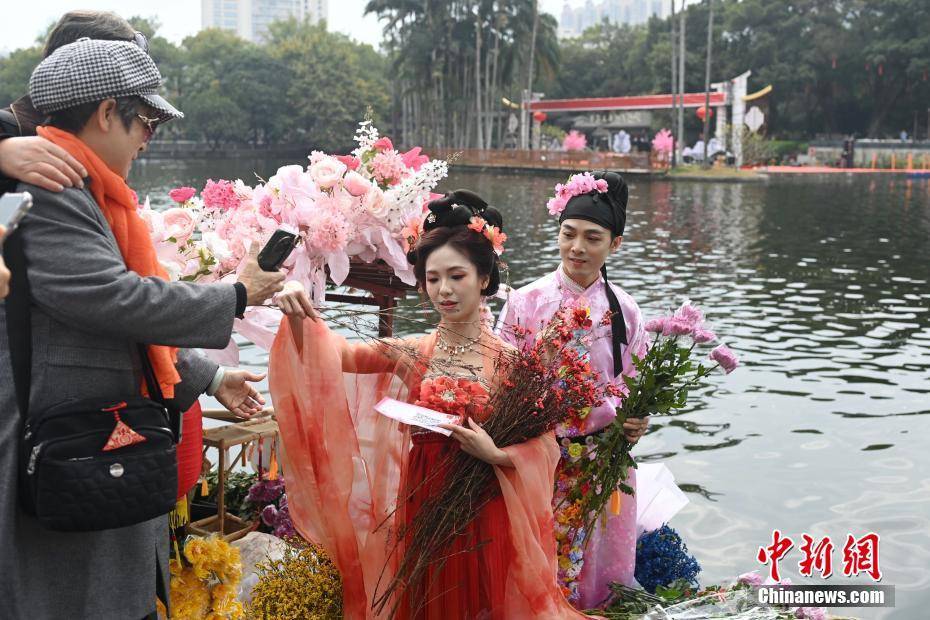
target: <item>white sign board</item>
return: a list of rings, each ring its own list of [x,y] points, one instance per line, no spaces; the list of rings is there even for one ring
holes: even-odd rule
[[[754,134],[764,123],[764,115],[757,106],[753,106],[745,115],[744,122]]]

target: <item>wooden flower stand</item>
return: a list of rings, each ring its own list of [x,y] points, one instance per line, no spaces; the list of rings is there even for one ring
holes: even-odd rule
[[[397,300],[406,296],[407,292],[415,290],[413,286],[406,284],[395,275],[391,267],[380,261],[368,263],[357,260],[351,260],[349,274],[341,286],[367,291],[370,295],[348,295],[326,292],[326,300],[379,307],[379,337],[390,337],[393,333],[393,310],[397,304]]]
[[[265,415],[261,417],[213,428],[203,430],[203,444],[204,456],[209,448],[216,448],[219,454],[217,463],[218,483],[216,503],[218,510],[217,514],[191,523],[187,527],[188,533],[203,536],[219,533],[227,542],[241,538],[257,527],[258,521],[247,521],[227,512],[225,504],[225,486],[227,477],[235,465],[246,453],[252,443],[266,438],[271,440],[278,435],[278,425],[271,415]],[[204,412],[204,417],[215,419],[238,419],[214,410]],[[232,459],[228,459],[229,451],[238,446],[238,455]],[[270,414],[270,410],[265,411]]]

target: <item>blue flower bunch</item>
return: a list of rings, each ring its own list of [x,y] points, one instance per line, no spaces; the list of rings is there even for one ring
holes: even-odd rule
[[[658,586],[665,586],[682,579],[697,588],[698,583],[696,578],[701,569],[696,559],[688,553],[687,547],[676,530],[665,524],[660,528],[651,532],[645,532],[638,538],[636,550],[635,578],[648,593],[655,593]]]

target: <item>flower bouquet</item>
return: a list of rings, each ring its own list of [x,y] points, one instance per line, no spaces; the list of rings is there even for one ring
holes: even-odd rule
[[[738,357],[725,345],[719,345],[709,353],[709,363],[692,361],[696,345],[705,345],[717,339],[714,333],[705,328],[703,312],[686,301],[673,315],[652,319],[644,327],[656,335],[642,359],[633,354],[636,376],[624,376],[621,388],[623,399],[613,422],[595,435],[585,438],[585,443],[573,443],[569,446],[567,462],[563,463],[564,479],[575,481],[566,489],[563,501],[571,506],[571,523],[563,524],[573,531],[588,532],[608,503],[614,514],[619,514],[620,498],[617,489],[632,496],[634,490],[625,483],[629,468],[637,466],[630,453],[632,446],[625,438],[623,424],[627,419],[670,414],[685,407],[689,391],[704,382],[711,373],[719,367],[729,374],[738,366]]]
[[[352,259],[365,262],[384,261],[402,281],[412,284],[416,281],[405,254],[420,236],[425,204],[436,195],[431,192],[448,173],[448,163],[422,155],[419,146],[401,154],[368,120],[361,123],[355,137],[357,146],[350,155],[336,156],[314,150],[309,157],[309,165],[283,165],[269,180],[250,186],[240,180],[208,180],[200,195],[191,187],[173,189],[168,195],[177,205],[162,212],[151,208],[147,199],[139,212],[147,223],[160,261],[173,279],[204,282],[232,279],[253,246],[263,246],[277,228],[287,228],[299,235],[300,243],[283,266],[290,279],[301,281],[315,300],[322,300],[327,277],[338,285],[346,281]],[[247,313],[247,318],[266,325],[276,324],[279,317],[254,308]],[[260,346],[270,344],[271,338],[251,338]]]
[[[239,549],[217,536],[206,538],[191,536],[185,542],[181,554],[169,562],[170,580],[171,617],[183,620],[197,620],[208,617],[239,618],[243,617],[243,606],[237,599],[238,589],[243,570]]]

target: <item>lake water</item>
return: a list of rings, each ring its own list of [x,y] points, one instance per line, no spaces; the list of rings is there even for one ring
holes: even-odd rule
[[[930,605],[930,455],[926,442],[930,434],[930,181],[833,177],[826,179],[780,179],[761,184],[695,183],[632,179],[627,231],[621,250],[609,263],[609,276],[639,302],[647,316],[672,308],[688,297],[704,308],[716,332],[742,357],[743,366],[693,398],[691,408],[673,419],[653,419],[650,432],[635,450],[641,461],[664,461],[691,501],[672,521],[703,567],[702,583],[718,582],[761,567],[755,558],[759,546],[771,544],[773,528],[792,538],[796,544],[779,566],[796,583],[821,584],[823,580],[798,578],[801,533],[831,537],[834,547],[832,584],[871,583],[867,577],[852,579],[842,576],[843,548],[847,534],[879,533],[882,583],[896,585],[896,609],[834,609],[835,613],[870,618],[919,618]],[[472,188],[504,211],[511,284],[520,286],[556,267],[555,228],[543,205],[560,175],[517,176],[455,172],[442,189]],[[150,193],[154,204],[165,203],[168,189],[184,183],[202,188],[205,178],[270,177],[279,162],[148,162],[139,162],[131,180],[141,196]],[[267,358],[253,348],[244,358],[259,366]]]

